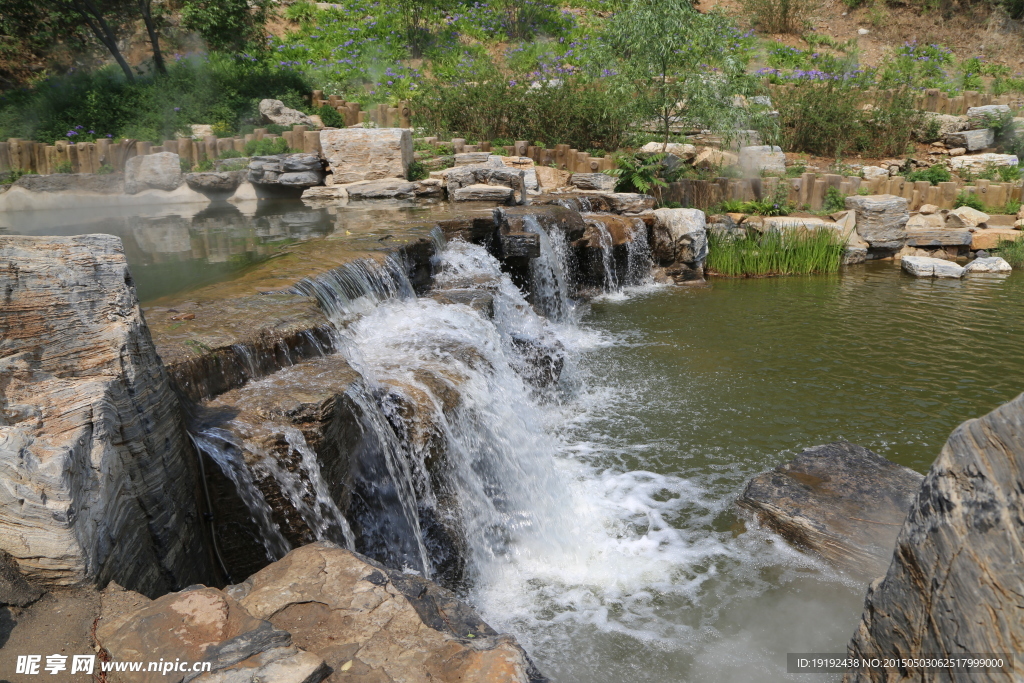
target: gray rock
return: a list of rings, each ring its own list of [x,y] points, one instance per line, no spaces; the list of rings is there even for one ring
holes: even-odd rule
[[[953,148],[957,147],[964,148],[969,152],[980,152],[987,148],[992,147],[995,143],[995,134],[993,130],[988,128],[969,130],[950,134],[945,137],[944,141],[947,147]]]
[[[883,574],[891,558],[893,543],[923,478],[921,474],[896,464],[865,448],[846,442],[838,442],[805,449],[791,461],[753,478],[747,485],[737,501],[738,506],[753,513],[761,524],[779,534],[789,542],[818,554],[832,564],[861,578],[871,579]]]
[[[150,595],[213,579],[196,499],[198,480],[196,458],[187,439],[179,405],[143,318],[120,239],[106,234],[73,237],[0,236],[0,289],[7,294],[0,302],[0,402],[4,436],[0,443],[0,546],[16,558],[24,575],[44,587],[114,581]]]
[[[185,174],[184,179],[190,188],[203,193],[209,192],[224,193],[234,191],[245,177],[247,171],[200,172]]]
[[[143,190],[152,189],[170,191],[175,189],[181,185],[182,177],[179,155],[169,152],[159,153],[132,157],[125,164],[124,184],[125,194],[135,194]]]
[[[984,128],[991,124],[1011,115],[1011,110],[1009,106],[1004,104],[994,104],[968,108],[967,113],[967,118],[973,128]]]
[[[249,182],[260,185],[276,185],[291,188],[304,188],[322,185],[324,181],[323,163],[318,154],[308,153],[297,153],[269,156],[253,157],[249,162],[247,178]]]
[[[907,230],[906,246],[921,247],[944,246],[969,246],[973,238],[972,233],[966,229],[919,228]]]
[[[309,187],[321,185],[323,180],[323,174],[312,171],[304,171],[300,172],[288,172],[280,174],[276,179],[276,184],[283,186],[294,187]]]
[[[574,173],[570,178],[570,184],[580,189],[587,190],[594,190],[608,192],[614,192],[619,179],[604,173]]]
[[[259,112],[264,122],[285,126],[304,125],[312,127],[315,126],[314,121],[307,115],[299,111],[286,107],[281,101],[272,99],[264,99],[259,104]]]
[[[954,430],[924,480],[898,536],[887,573],[868,587],[862,618],[849,646],[851,656],[866,657],[925,654],[1009,653],[1012,659],[1024,637],[1024,611],[1019,600],[1024,593],[1024,545],[1021,492],[1024,488],[1024,394],[980,418],[968,420]],[[1020,670],[976,671],[969,673],[927,672],[912,667],[902,670],[884,666],[855,669],[845,676],[844,683],[881,683],[886,680],[1001,682],[1018,679]]]
[[[914,133],[916,139],[922,142],[932,142],[943,139],[948,135],[961,132],[968,128],[968,122],[967,117],[929,112],[922,112],[922,125]]]
[[[417,183],[396,179],[389,179],[358,184],[347,187],[349,198],[353,200],[386,199],[407,199],[415,196],[418,188]]]
[[[17,560],[7,552],[0,550],[0,606],[10,605],[20,607],[24,607],[36,601],[43,595],[44,591],[38,587],[28,582],[20,572]]]
[[[873,248],[897,249],[903,246],[906,237],[905,226],[909,219],[908,204],[907,199],[894,195],[856,195],[845,198],[845,208],[855,212],[857,233]]]
[[[965,274],[976,273],[1008,273],[1012,271],[1012,268],[1008,262],[1000,257],[979,257],[968,264],[965,268]],[[978,252],[980,254],[985,252]]]
[[[324,157],[328,163],[336,184],[345,184],[367,180],[377,180],[387,178],[406,178],[414,156],[412,137],[409,130],[380,128],[368,129],[347,128],[320,131],[320,139]]]
[[[964,268],[953,262],[941,259],[917,256],[906,256],[901,259],[901,267],[903,271],[916,277],[961,278],[964,272]]]
[[[601,197],[608,205],[609,211],[622,214],[638,214],[653,209],[655,204],[655,198],[649,195],[634,193],[601,193],[594,196]]]
[[[652,254],[659,264],[666,266],[676,263],[685,263],[698,268],[707,257],[708,249],[706,219],[704,212],[697,209],[658,209],[654,211],[655,221],[652,237]]]
[[[740,147],[739,152],[739,164],[743,172],[755,177],[763,171],[785,174],[785,155],[780,147],[765,145]]]
[[[490,152],[468,152],[455,154],[455,165],[458,166],[488,164],[491,156],[492,156]]]
[[[514,201],[514,192],[512,188],[504,186],[489,185],[481,184],[474,184],[455,189],[449,191],[449,198],[453,201],[457,202],[470,201],[491,201],[503,203]]]

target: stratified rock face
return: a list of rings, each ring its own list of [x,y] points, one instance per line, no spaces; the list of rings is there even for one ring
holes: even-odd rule
[[[171,152],[158,153],[132,157],[126,162],[124,178],[124,190],[126,194],[135,194],[144,190],[151,189],[170,191],[181,185],[182,179],[179,155]]]
[[[981,151],[995,145],[995,131],[989,128],[982,128],[980,129],[963,131],[949,134],[945,136],[945,142],[947,146],[953,148],[960,147],[965,149],[969,152]]]
[[[297,153],[293,154],[254,157],[250,160],[248,168],[248,180],[252,183],[262,185],[280,186],[288,188],[303,188],[321,185],[324,180],[323,163],[318,154],[312,153]]]
[[[388,178],[406,178],[409,167],[413,160],[413,145],[411,135],[406,129],[390,128],[367,129],[347,128],[321,131],[320,138],[323,154],[330,166],[336,184],[344,184],[367,180],[378,180]]]
[[[874,248],[897,249],[902,247],[906,238],[905,227],[909,219],[908,203],[905,198],[894,195],[875,195],[861,196],[848,196],[845,201],[846,208],[855,212],[857,233]]]
[[[63,238],[0,236],[0,377],[0,547],[16,557],[22,572],[41,583],[65,585],[113,580],[150,595],[210,578],[196,503],[196,459],[186,437],[178,405],[142,317],[120,240],[107,234]]]
[[[1024,586],[1024,451],[1024,396],[1020,396],[983,417],[965,422],[954,431],[925,478],[898,537],[887,574],[868,589],[862,619],[848,650],[855,656],[1021,652],[1024,641],[1024,609],[1020,609]],[[845,682],[950,680],[979,682],[1016,680],[1020,673],[1005,671],[952,675],[878,668],[874,670],[857,670],[845,676]]]
[[[669,265],[675,263],[686,263],[697,267],[706,259],[708,251],[706,220],[705,214],[697,209],[656,209],[655,214],[655,223],[653,232],[652,251],[656,259],[663,265]]]
[[[286,557],[257,573],[241,584],[224,590],[255,618],[268,620],[275,628],[291,633],[294,645],[321,658],[334,670],[336,678],[342,672],[356,680],[377,681],[435,681],[439,683],[522,683],[543,681],[514,637],[497,634],[468,607],[449,592],[420,577],[391,570],[351,552],[319,542],[290,552]]]
[[[18,563],[9,553],[0,550],[0,606],[12,605],[19,607],[27,606],[42,596],[43,592],[40,588],[28,582],[20,573]]]
[[[455,167],[446,174],[446,188],[452,201],[508,201],[518,204],[524,204],[526,195],[525,173],[522,169],[476,165]]]
[[[575,173],[571,177],[569,182],[574,186],[583,190],[594,190],[608,192],[614,192],[618,181],[616,177],[603,173]]]
[[[923,477],[864,448],[847,442],[838,442],[806,449],[789,462],[753,478],[737,501],[737,505],[754,513],[760,522],[793,543],[816,553],[836,566],[866,580],[879,576],[886,570],[897,533]]]
[[[286,126],[299,125],[314,126],[314,121],[307,115],[299,111],[286,107],[281,101],[272,99],[264,99],[259,104],[259,111],[264,121],[269,123]]]

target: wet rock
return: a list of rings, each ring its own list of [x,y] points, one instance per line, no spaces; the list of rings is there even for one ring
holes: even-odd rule
[[[955,263],[942,259],[917,256],[908,256],[901,259],[901,267],[903,271],[916,277],[961,278],[964,272],[964,268]]]
[[[347,128],[345,129],[321,130],[320,135],[321,148],[337,184],[346,184],[360,181],[393,178],[405,179],[414,157],[412,138],[408,130],[393,128]]]
[[[0,545],[18,560],[22,572],[43,586],[115,581],[153,595],[211,577],[195,495],[198,480],[195,455],[187,442],[178,403],[144,322],[120,239],[105,234],[74,237],[0,236],[0,285],[7,294],[0,304],[0,484]]]
[[[38,600],[45,593],[42,589],[28,582],[20,572],[17,560],[7,552],[0,550],[0,607],[7,605],[19,607],[24,607]]]
[[[501,253],[503,258],[536,258],[540,256],[540,244],[539,235],[535,233],[523,232],[516,233],[504,233],[500,234]]]
[[[905,226],[909,219],[908,203],[905,198],[893,195],[874,195],[862,196],[848,196],[845,200],[846,208],[855,212],[857,232],[872,248],[889,249],[898,249],[903,246],[906,237]]]
[[[189,672],[173,672],[171,680],[193,679],[226,683],[247,683],[262,680],[302,683],[318,683],[332,672],[322,658],[293,646],[291,634],[251,615],[232,597],[214,588],[198,587],[167,595],[152,601],[112,584],[103,592],[101,612],[96,625],[96,641],[114,661],[165,661],[169,664],[181,660],[209,663],[209,672],[196,677]],[[168,681],[168,671],[109,672],[106,680],[116,683],[135,681],[151,683]]]
[[[891,462],[865,448],[846,442],[836,442],[806,449],[789,462],[752,479],[736,502],[738,506],[753,513],[761,524],[781,535],[789,542],[812,551],[836,566],[861,578],[873,578],[882,574],[889,563],[893,543],[923,478],[920,474]]]
[[[658,263],[665,266],[675,263],[691,264],[695,268],[700,266],[706,258],[708,250],[706,221],[704,212],[697,209],[658,209],[654,211],[655,221],[652,237],[652,254]]]
[[[618,181],[616,177],[603,173],[574,173],[569,180],[570,184],[582,190],[593,190],[607,192],[614,192]]]
[[[232,193],[246,177],[246,171],[239,170],[237,171],[201,172],[185,174],[184,179],[188,186],[194,190],[205,193]]]
[[[511,636],[497,634],[468,607],[447,591],[422,578],[386,568],[349,551],[323,544],[315,544],[298,549],[236,586],[224,591],[256,618],[267,619],[276,628],[290,633],[295,645],[322,658],[333,671],[369,681],[436,681],[443,683],[539,683],[545,679],[536,671],[526,654]]]
[[[124,190],[126,194],[135,194],[147,189],[152,189],[170,191],[175,189],[181,185],[182,177],[179,155],[169,152],[158,153],[132,157],[125,163],[124,184]]]
[[[557,205],[546,205],[536,206],[532,205],[521,207],[503,207],[495,210],[495,221],[501,230],[508,233],[530,232],[528,227],[533,220],[542,228],[548,231],[555,230],[561,231],[569,242],[580,239],[584,235],[587,226],[581,214],[577,211]]]
[[[1024,613],[1020,608],[1020,597],[1024,592],[1024,545],[1021,534],[1021,493],[1024,483],[1024,398],[1019,396],[983,417],[966,421],[954,430],[922,483],[898,535],[886,575],[869,586],[862,618],[849,646],[851,656],[908,656],[926,653],[956,654],[1015,653],[1024,637]],[[938,680],[1009,681],[1019,675],[1005,670],[955,675],[911,668],[900,669],[884,667],[855,670],[844,677],[845,683],[860,683],[899,680]]]
[[[264,99],[258,104],[259,112],[264,122],[274,124],[285,126],[302,125],[314,127],[315,125],[312,119],[307,115],[297,110],[286,107],[281,101],[273,99]]]
[[[1012,271],[1012,268],[1008,262],[1000,257],[983,257],[976,258],[965,267],[965,274],[978,273],[1008,273]]]

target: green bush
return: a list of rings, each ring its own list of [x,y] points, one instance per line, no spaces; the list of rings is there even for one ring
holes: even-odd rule
[[[983,211],[985,207],[981,201],[976,195],[961,191],[957,196],[954,208],[959,208],[965,206],[979,211]]]
[[[71,162],[67,160],[62,160],[57,163],[54,168],[54,173],[64,174],[68,174],[73,173],[73,167]]]
[[[836,157],[856,153],[879,157],[903,155],[911,143],[914,130],[919,127],[922,115],[915,107],[915,92],[910,89],[898,91],[890,98],[871,108],[863,108],[863,91],[853,82],[836,78],[822,78],[813,74],[805,79],[799,79],[790,87],[777,93],[775,101],[779,114],[783,146],[791,151]]]
[[[276,138],[267,138],[247,142],[245,146],[245,155],[249,157],[260,156],[268,156],[285,153],[289,151],[287,141],[283,138],[280,137]]]
[[[996,248],[998,255],[1005,259],[1015,270],[1024,267],[1024,236],[1015,240],[1004,240],[999,242]]]
[[[429,177],[429,172],[422,162],[413,160],[410,165],[407,174],[407,179],[411,181],[423,180]]]
[[[705,267],[708,274],[732,277],[752,277],[836,272],[840,266],[845,247],[846,237],[833,229],[810,230],[787,228],[780,231],[769,231],[761,233],[749,229],[744,236],[738,236],[721,231],[713,230],[708,233],[709,249]]]
[[[278,68],[265,61],[253,61],[213,53],[207,58],[186,58],[169,64],[167,76],[149,75],[128,84],[117,67],[107,67],[94,72],[77,72],[40,81],[31,88],[9,91],[0,103],[0,138],[16,137],[36,140],[50,144],[57,140],[90,140],[105,137],[147,140],[157,144],[187,130],[188,124],[220,122],[235,130],[246,118],[254,118],[259,100],[268,97],[280,99],[289,107],[301,107],[310,86],[299,73]]]
[[[825,194],[823,203],[822,212],[826,214],[836,213],[845,209],[845,198],[836,187],[829,187]]]
[[[926,180],[930,182],[932,186],[937,185],[941,182],[948,182],[952,180],[952,175],[946,167],[940,164],[936,164],[925,170],[916,170],[905,175],[907,182],[914,182]]]
[[[345,119],[343,115],[339,113],[336,109],[327,104],[322,104],[316,112],[319,115],[322,122],[325,127],[342,128],[346,127]]]
[[[241,158],[245,155],[241,152],[237,150],[233,149],[228,149],[230,150],[225,150],[218,153],[218,159],[224,159]]]

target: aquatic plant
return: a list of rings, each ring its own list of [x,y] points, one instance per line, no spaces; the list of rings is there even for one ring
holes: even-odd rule
[[[1002,240],[997,245],[996,250],[999,256],[1003,258],[1015,269],[1024,267],[1024,235],[1014,240]]]
[[[845,236],[833,229],[808,230],[801,228],[784,228],[762,232],[748,230],[744,236],[718,230],[709,232],[709,253],[705,266],[707,274],[731,277],[756,277],[837,272],[840,265],[846,242]]]

